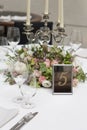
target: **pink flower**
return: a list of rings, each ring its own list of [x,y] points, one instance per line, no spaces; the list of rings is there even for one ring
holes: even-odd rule
[[[40,77],[41,75],[41,71],[35,70],[34,69],[34,74],[36,77]]]
[[[26,62],[32,59],[32,57],[30,56],[28,56],[24,58],[24,62]]]
[[[73,70],[74,73],[78,72],[78,67],[74,67]]]
[[[58,64],[58,61],[56,60],[52,60],[51,65]]]
[[[72,83],[74,88],[76,85],[77,87],[78,81],[79,83],[78,79],[74,78]]]
[[[45,62],[44,62],[47,68],[50,67],[50,60],[48,59],[46,59]]]
[[[42,84],[43,81],[47,79],[46,78],[45,76],[40,76],[39,78],[39,82]]]
[[[34,62],[37,63],[37,59],[35,58],[33,58]]]

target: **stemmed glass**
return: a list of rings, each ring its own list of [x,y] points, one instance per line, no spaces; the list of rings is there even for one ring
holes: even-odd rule
[[[81,30],[77,30],[75,29],[71,32],[70,41],[70,45],[72,50],[76,52],[80,47],[81,46],[83,41],[82,42],[83,39]]]
[[[36,77],[33,73],[29,73],[28,80],[28,85],[22,86],[21,89],[22,92],[24,97],[24,102],[22,102],[21,106],[26,109],[29,109],[35,107],[35,105],[32,101],[32,99],[36,94],[37,89],[36,84]]]
[[[20,32],[19,28],[15,27],[8,27],[7,35],[7,39],[8,43],[12,48],[13,50],[13,54],[15,50],[15,48],[20,41]]]
[[[15,82],[18,86],[20,91],[21,96],[16,97],[12,100],[16,103],[20,103],[23,102],[24,98],[23,99],[23,94],[21,90],[21,88],[27,79],[28,77],[28,70],[25,64],[19,61],[15,62],[17,63],[12,63],[12,67],[11,65],[10,71],[11,75]]]

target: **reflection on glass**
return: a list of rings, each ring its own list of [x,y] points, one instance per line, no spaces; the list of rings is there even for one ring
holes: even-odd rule
[[[73,51],[77,51],[77,49],[79,49],[82,44],[83,40],[82,33],[80,30],[74,30],[71,32],[70,41],[70,45]]]
[[[25,101],[24,99],[24,101],[21,105],[22,107],[26,109],[30,109],[34,107],[35,107],[35,105],[32,101],[32,99],[36,94],[36,78],[34,74],[33,76],[32,72],[30,75],[29,73],[28,80],[28,85],[23,86],[22,85],[21,90],[24,96]]]
[[[13,52],[15,48],[20,41],[20,32],[19,28],[15,27],[9,27],[7,33],[7,40],[9,45],[12,46],[13,50]]]
[[[23,95],[23,94],[21,90],[21,88],[27,79],[28,77],[28,71],[26,65],[22,62],[18,61],[13,63],[12,63],[10,68],[10,72],[12,77],[17,85],[18,85],[20,92],[21,96],[17,97],[13,99],[14,102],[19,103],[23,102],[23,98],[24,100]]]

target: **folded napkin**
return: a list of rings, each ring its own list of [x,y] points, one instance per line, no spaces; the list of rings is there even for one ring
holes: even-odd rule
[[[4,15],[0,16],[0,21],[8,22],[11,21],[11,16],[10,15],[6,16],[2,16]]]
[[[26,21],[26,16],[15,16],[17,15],[13,16],[10,15],[6,16],[2,16],[4,15],[0,16],[0,21],[8,22],[12,20],[15,21]],[[32,17],[33,16],[30,16],[30,20]]]
[[[0,108],[0,128],[13,118],[18,114],[18,110],[16,109],[8,109],[1,107]]]
[[[17,21],[15,20],[21,21],[25,21],[26,20],[26,16],[13,16],[12,15],[11,20]]]
[[[26,16],[18,16],[14,15],[16,16],[11,16],[11,20],[18,21],[26,21]],[[31,15],[30,18],[31,20]]]
[[[75,53],[75,55],[76,55],[80,57],[87,58],[87,48],[82,48],[78,49]]]

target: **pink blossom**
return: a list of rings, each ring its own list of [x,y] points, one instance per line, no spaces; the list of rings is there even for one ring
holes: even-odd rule
[[[46,67],[50,67],[50,60],[48,59],[46,59],[44,63],[45,63]]]
[[[29,50],[27,48],[23,48],[23,49],[25,52]]]
[[[51,65],[58,64],[58,61],[56,60],[52,60]]]
[[[72,85],[73,83],[73,87],[77,86],[78,82],[79,82],[78,79],[74,78],[73,81]]]
[[[74,67],[73,70],[74,73],[78,72],[78,67]]]
[[[37,59],[35,58],[33,58],[34,62],[37,63]]]
[[[36,77],[40,77],[41,75],[41,71],[35,70],[34,69],[34,74]]]
[[[47,79],[46,78],[45,76],[40,76],[39,78],[39,82],[42,84],[43,81]]]
[[[32,57],[30,56],[28,56],[24,58],[24,61],[27,62],[27,61],[32,59]]]

